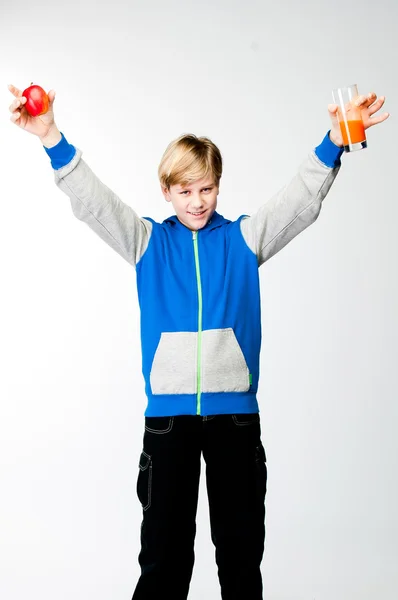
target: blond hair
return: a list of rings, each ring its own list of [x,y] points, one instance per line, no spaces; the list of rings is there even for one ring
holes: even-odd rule
[[[214,176],[215,184],[218,185],[222,174],[222,157],[219,149],[211,140],[206,137],[198,137],[193,134],[184,134],[170,143],[166,149],[161,160],[158,170],[158,176],[162,187],[169,189],[173,185],[179,184],[184,186],[210,175]]]

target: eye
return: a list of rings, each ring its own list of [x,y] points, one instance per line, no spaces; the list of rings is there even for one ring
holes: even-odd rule
[[[179,194],[184,195],[188,194],[189,192],[189,190],[184,190],[180,192],[179,193]],[[203,191],[212,191],[213,188],[211,187],[206,187],[208,188],[203,188],[202,192]]]

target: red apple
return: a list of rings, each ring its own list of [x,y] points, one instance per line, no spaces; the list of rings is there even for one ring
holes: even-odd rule
[[[27,88],[23,91],[22,95],[26,97],[27,101],[24,106],[29,114],[34,117],[44,114],[48,111],[49,105],[49,100],[45,90],[41,87],[32,83],[30,87]]]

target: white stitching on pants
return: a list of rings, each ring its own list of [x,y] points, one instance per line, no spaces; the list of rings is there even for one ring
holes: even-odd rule
[[[141,471],[143,471],[147,469],[151,461],[151,456],[149,455],[144,451],[142,451],[142,453],[148,460],[145,466],[141,466],[141,459],[139,462],[139,467]]]
[[[171,417],[170,419],[168,428],[164,430],[158,430],[152,429],[146,426],[145,424],[145,430],[155,434],[161,435],[170,432],[173,426],[174,421],[174,417]]]
[[[232,415],[232,418],[234,422],[237,426],[246,426],[258,423],[258,419],[256,419],[248,421],[238,421],[236,415]],[[257,412],[256,414],[258,414]]]
[[[144,507],[143,508],[144,511],[148,510],[151,505],[151,501],[152,481],[152,463],[149,468],[148,485],[148,504]]]

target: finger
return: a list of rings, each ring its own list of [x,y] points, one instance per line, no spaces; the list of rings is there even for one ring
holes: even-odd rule
[[[361,108],[361,109],[369,107],[375,100],[377,96],[376,95],[374,92],[370,93],[366,96],[362,95],[357,98],[355,102],[356,106]]]
[[[380,109],[383,105],[385,101],[385,97],[381,96],[376,102],[369,107],[368,114],[371,115],[372,115]]]
[[[391,115],[387,112],[382,115],[378,117],[370,119],[369,121],[368,128],[372,126],[380,123],[386,120]]]
[[[17,111],[10,116],[10,120],[15,123],[15,121],[16,123],[21,116],[21,113]]]
[[[22,95],[22,91],[15,87],[14,85],[10,84],[9,83],[8,88],[13,95],[17,97],[23,96]]]
[[[377,97],[376,93],[372,92],[368,94],[366,98],[366,103],[368,106],[375,102],[375,101],[377,98]]]
[[[9,108],[10,112],[12,112],[19,111],[20,107],[21,109],[23,105],[27,100],[26,97],[22,96],[13,101]]]

